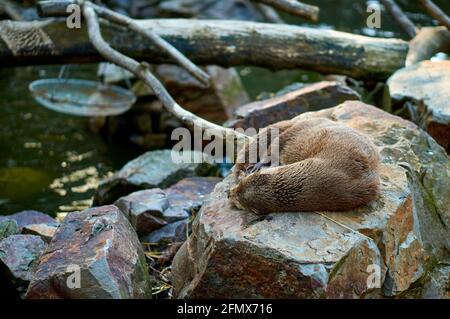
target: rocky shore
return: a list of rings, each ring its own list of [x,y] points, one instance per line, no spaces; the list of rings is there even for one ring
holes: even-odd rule
[[[335,82],[324,82],[304,88],[297,88],[270,99],[238,108],[231,126],[242,127],[262,121],[267,124],[296,116],[307,117],[325,116],[349,126],[369,136],[378,148],[381,157],[382,192],[380,198],[366,207],[354,211],[338,213],[318,212],[284,213],[259,216],[232,208],[227,198],[227,192],[234,182],[232,177],[221,178],[217,165],[211,162],[184,164],[173,164],[170,150],[149,151],[130,162],[114,175],[101,183],[96,192],[93,207],[83,211],[70,213],[60,223],[45,213],[26,211],[0,218],[0,277],[8,293],[24,298],[323,298],[449,298],[450,261],[448,256],[450,217],[450,160],[444,149],[430,135],[413,123],[361,102],[359,94],[342,84]]]

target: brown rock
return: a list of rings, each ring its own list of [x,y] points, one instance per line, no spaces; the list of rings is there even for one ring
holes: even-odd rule
[[[172,267],[174,296],[178,298],[380,298],[387,296],[420,296],[428,271],[437,264],[449,264],[447,251],[450,247],[448,232],[450,225],[450,183],[450,160],[441,147],[427,134],[412,123],[360,102],[347,102],[331,109],[300,115],[300,117],[327,117],[347,125],[369,136],[378,147],[381,157],[381,197],[362,209],[346,212],[317,212],[283,213],[260,216],[231,207],[226,193],[235,183],[231,176],[219,183],[200,211],[193,225],[192,234],[176,254]]]
[[[79,212],[70,213],[58,229],[47,251],[41,258],[36,272],[27,292],[26,298],[146,298],[151,298],[151,289],[147,267],[142,248],[136,235],[129,222],[116,206],[102,206]]]
[[[50,243],[56,231],[59,226],[59,223],[42,223],[40,224],[32,224],[24,226],[22,230],[22,234],[27,234],[39,236],[43,240],[47,243]]]
[[[140,236],[145,235],[167,224],[167,222],[164,218],[164,212],[169,206],[169,202],[165,193],[160,188],[154,188],[154,189],[138,191],[121,198],[114,203],[126,216],[136,231]]]
[[[234,127],[247,128],[254,128],[258,129],[279,121],[291,119],[299,114],[311,111],[315,111],[334,106],[348,100],[359,100],[360,96],[356,92],[345,86],[336,82],[319,82],[277,97],[244,105],[238,108],[234,113],[236,120],[233,124]]]
[[[421,62],[404,68],[396,72],[389,78],[388,83],[392,98],[397,103],[401,103],[405,101],[412,101],[412,107],[410,110],[411,120],[430,133],[438,143],[442,145],[449,154],[450,152],[450,61],[423,61]]]

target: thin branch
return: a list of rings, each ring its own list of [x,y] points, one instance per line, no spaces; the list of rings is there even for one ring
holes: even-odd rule
[[[256,3],[256,8],[268,22],[273,23],[279,24],[283,24],[285,23],[283,20],[273,8],[268,6],[261,3]]]
[[[444,26],[448,29],[450,30],[450,18],[435,4],[430,0],[420,0],[421,3],[432,17],[436,19],[440,24]]]
[[[185,56],[169,43],[150,29],[146,29],[141,26],[132,19],[126,16],[89,2],[89,4],[99,16],[119,25],[121,25],[151,40],[156,46],[167,53],[170,57],[191,74],[205,85],[209,87],[210,81],[210,76],[205,72],[199,68]],[[69,0],[65,0],[63,1],[43,1],[39,2],[38,7],[39,11],[42,16],[62,16],[67,15],[67,6],[75,3],[82,5],[83,1]]]
[[[416,35],[417,31],[415,26],[413,22],[409,19],[399,6],[398,6],[394,0],[380,0],[383,4],[388,10],[392,16],[410,38],[412,38]]]
[[[292,15],[299,16],[305,18],[314,22],[317,22],[320,9],[316,6],[305,4],[296,0],[252,0],[252,1],[261,3],[272,7],[279,10],[283,11]]]
[[[23,17],[18,8],[16,4],[7,0],[0,0],[0,11],[3,11],[7,16],[13,20],[18,21],[24,20],[23,19]]]
[[[140,63],[113,49],[103,38],[101,34],[97,15],[92,4],[86,1],[83,5],[83,15],[86,20],[89,38],[96,49],[104,58],[118,65],[134,74],[153,90],[154,93],[164,105],[165,109],[186,124],[206,129],[208,134],[223,138],[232,137],[239,142],[244,142],[248,140],[248,136],[223,127],[207,121],[184,109],[179,105],[176,102],[161,83],[149,70],[149,66],[146,62]]]

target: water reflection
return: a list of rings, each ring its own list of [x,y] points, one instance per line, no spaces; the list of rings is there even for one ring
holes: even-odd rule
[[[34,209],[43,211],[53,215],[60,211],[78,210],[89,206],[91,198],[99,180],[120,167],[128,160],[136,156],[136,152],[125,147],[105,142],[101,137],[91,133],[86,128],[85,119],[65,115],[50,111],[38,105],[33,99],[27,87],[31,81],[41,78],[55,76],[59,70],[58,66],[46,67],[7,69],[0,70],[0,94],[1,98],[0,115],[0,214],[8,214],[27,209]],[[95,66],[80,66],[72,68],[84,78],[95,77]]]

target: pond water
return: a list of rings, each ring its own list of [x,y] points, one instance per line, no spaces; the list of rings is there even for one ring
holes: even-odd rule
[[[42,78],[57,77],[60,67],[56,66],[46,67],[32,67],[0,70],[0,94],[1,98],[0,117],[0,214],[7,214],[26,209],[36,209],[53,215],[58,212],[71,211],[83,208],[90,205],[90,199],[100,178],[119,168],[128,160],[138,155],[135,149],[107,142],[98,135],[91,133],[86,127],[86,119],[54,112],[40,106],[35,102],[28,90],[28,85],[31,81]],[[71,72],[70,76],[88,78],[92,78],[95,73],[95,66],[72,66],[71,69],[77,72]]]
[[[85,119],[53,112],[38,105],[33,99],[28,90],[29,83],[36,79],[56,77],[61,66],[43,66],[0,70],[0,214],[9,214],[26,209],[36,209],[52,215],[57,213],[82,209],[90,205],[91,198],[99,179],[118,169],[127,161],[138,155],[138,150],[130,146],[116,145],[87,130]],[[365,27],[367,1],[343,0],[313,0],[305,2],[318,4],[321,8],[320,23],[313,25],[285,15],[283,17],[289,23],[324,28],[328,28],[372,36],[393,37],[404,37],[401,31],[388,15],[382,15],[382,29],[374,31]],[[274,92],[294,82],[311,82],[320,80],[320,75],[308,72],[292,71],[271,72],[263,69],[250,67],[240,67],[239,71],[249,95],[254,99],[263,91]],[[416,23],[431,24],[429,20],[412,1],[399,1],[410,13]],[[95,66],[72,66],[70,77],[77,77],[95,79]],[[450,11],[450,1],[435,0],[448,14]]]

